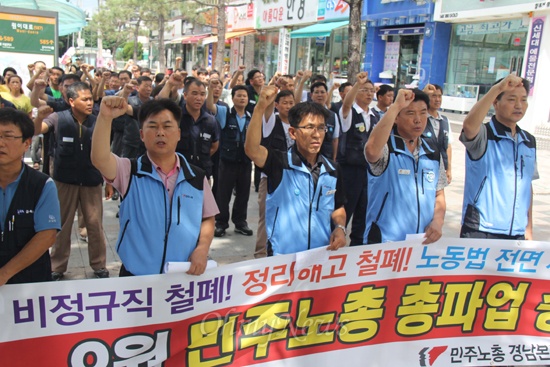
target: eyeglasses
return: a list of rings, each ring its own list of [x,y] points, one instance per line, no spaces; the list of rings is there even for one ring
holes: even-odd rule
[[[17,139],[21,139],[23,136],[4,135],[0,135],[0,141],[12,142],[16,140]]]
[[[374,89],[360,89],[359,92],[368,93],[374,93]]]
[[[295,128],[302,129],[307,133],[309,134],[314,133],[312,132],[316,130],[319,133],[326,133],[327,131],[327,126],[325,125],[321,125],[317,126],[313,125],[309,125],[305,126],[298,126]]]

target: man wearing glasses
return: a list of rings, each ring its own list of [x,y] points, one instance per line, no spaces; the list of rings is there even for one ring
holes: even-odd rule
[[[363,154],[364,147],[373,128],[377,123],[379,119],[372,111],[370,107],[375,91],[373,83],[369,80],[367,72],[362,72],[357,75],[357,80],[351,90],[347,93],[340,111],[341,130],[338,149],[337,160],[341,166],[344,179],[347,202],[345,207],[347,220],[346,227],[353,216],[350,237],[350,246],[362,245],[365,228],[365,221],[367,201],[367,188],[366,175],[367,163]]]
[[[260,145],[262,134],[262,118],[266,109],[277,97],[277,88],[269,85],[261,91],[259,99],[250,123],[245,144],[245,152],[268,176],[268,193],[266,201],[266,223],[268,242],[268,256],[293,253],[324,246],[329,250],[336,250],[346,245],[345,232],[345,195],[339,166],[319,153],[327,128],[325,121],[329,116],[327,108],[315,103],[300,103],[290,109],[288,117],[290,125],[289,134],[295,141],[294,146],[286,152],[275,151]]]
[[[29,148],[34,131],[33,121],[25,113],[9,108],[1,108],[0,113],[0,223],[1,230],[0,247],[0,285],[47,281],[51,280],[51,269],[50,258],[48,249],[54,244],[57,232],[61,229],[60,210],[56,187],[54,181],[47,176],[25,165],[21,158]]]

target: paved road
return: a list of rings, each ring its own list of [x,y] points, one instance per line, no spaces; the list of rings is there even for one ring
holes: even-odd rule
[[[447,209],[444,228],[444,237],[458,237],[461,217],[464,174],[464,147],[458,140],[462,120],[465,115],[453,114],[447,114],[451,120],[454,139],[453,148],[453,182],[445,190],[447,205]],[[233,232],[233,227],[228,228],[225,238],[215,238],[211,247],[210,256],[220,264],[226,264],[253,259],[258,215],[257,194],[251,189],[248,211],[249,225],[254,231],[254,236],[248,237]],[[547,182],[550,172],[550,150],[540,150],[538,154],[538,167],[540,179],[534,182],[534,236],[536,240],[550,241],[550,186]],[[115,248],[119,227],[118,220],[115,216],[117,211],[117,202],[104,200],[104,225],[107,242],[107,266],[113,276],[117,275],[120,268],[120,260],[117,255]],[[68,271],[65,275],[65,279],[78,279],[93,278],[93,273],[88,264],[87,243],[78,240],[76,220],[73,227],[72,248]]]

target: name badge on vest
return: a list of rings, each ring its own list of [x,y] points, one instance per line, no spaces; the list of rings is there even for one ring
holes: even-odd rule
[[[364,122],[359,123],[355,124],[355,128],[357,129],[361,132],[365,132],[366,130],[366,126]]]
[[[72,143],[74,142],[74,138],[72,137],[63,137],[62,140],[63,142],[67,142]]]
[[[398,172],[399,175],[410,175],[411,171],[408,169],[399,169]]]
[[[211,137],[211,135],[207,133],[203,133],[202,136],[204,140],[209,140]]]

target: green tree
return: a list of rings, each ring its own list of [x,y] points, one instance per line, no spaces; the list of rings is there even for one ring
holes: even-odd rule
[[[363,0],[343,0],[350,5],[350,19],[348,28],[349,32],[348,47],[348,81],[355,84],[356,76],[360,71],[361,59],[361,12],[363,5]]]
[[[123,59],[126,61],[133,58],[135,61],[140,60],[142,59],[143,55],[143,46],[141,42],[137,42],[137,48],[134,45],[134,41],[130,41],[132,42],[128,42],[123,46],[122,55]],[[134,55],[134,49],[137,49],[137,52]]]
[[[116,50],[131,39],[131,32],[130,27],[131,15],[127,10],[127,4],[128,0],[105,0],[100,7],[90,23],[90,28],[96,32],[100,31],[100,35],[103,41],[103,47],[110,49],[113,56],[113,60],[116,66]]]

